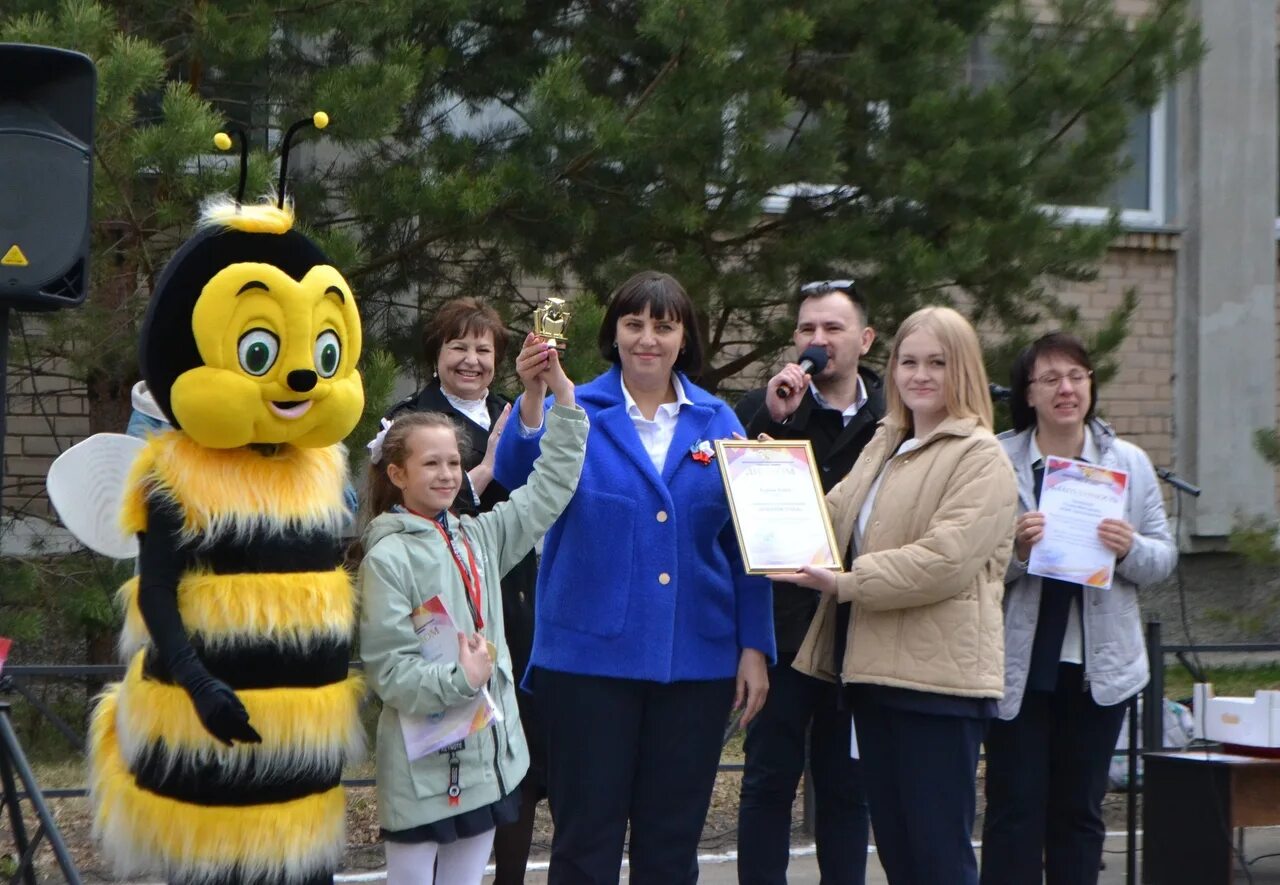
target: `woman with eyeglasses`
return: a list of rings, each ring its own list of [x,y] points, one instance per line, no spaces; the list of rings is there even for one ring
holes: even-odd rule
[[[978,870],[972,845],[979,747],[1003,686],[1000,596],[1012,545],[1016,490],[1012,468],[994,435],[987,377],[976,332],[963,316],[948,307],[928,307],[909,316],[898,330],[890,353],[887,415],[849,475],[826,495],[837,540],[849,551],[850,569],[842,575],[809,567],[773,578],[820,590],[823,596],[795,662],[796,669],[840,684],[852,707],[867,797],[879,857],[891,885],[976,885]]]
[[[1098,879],[1105,830],[1101,813],[1109,768],[1128,700],[1146,686],[1149,672],[1138,599],[1139,587],[1161,581],[1173,571],[1177,557],[1155,472],[1147,455],[1094,416],[1097,398],[1090,357],[1079,338],[1054,332],[1035,341],[1018,356],[1011,373],[1011,408],[1014,430],[1000,436],[1018,476],[1020,514],[1015,527],[1015,553],[1005,581],[1005,693],[986,739],[986,814],[984,819],[982,885],[1093,885]],[[1027,563],[1034,545],[1044,536],[1046,518],[1037,508],[1046,456],[1078,459],[1128,473],[1124,520],[1101,520],[1097,538],[1118,557],[1112,588],[1103,590],[1027,574]]]

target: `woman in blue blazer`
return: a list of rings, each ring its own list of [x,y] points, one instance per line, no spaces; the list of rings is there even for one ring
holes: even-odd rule
[[[549,879],[550,883],[617,883],[628,822],[630,828],[630,882],[668,885],[695,881],[697,847],[717,769],[723,733],[731,709],[742,708],[744,723],[756,714],[767,690],[767,663],[775,657],[769,582],[745,575],[712,443],[743,431],[731,408],[688,380],[701,370],[702,347],[692,303],[680,284],[668,274],[642,271],[614,291],[599,333],[599,348],[615,367],[577,390],[577,400],[592,421],[585,463],[575,498],[546,536],[538,580],[535,640],[525,685],[537,696],[547,734],[549,799],[555,825]],[[517,403],[518,431],[503,433],[495,458],[495,478],[510,490],[526,482],[539,451],[544,403],[533,394],[547,355],[538,353],[516,365],[529,390]]]

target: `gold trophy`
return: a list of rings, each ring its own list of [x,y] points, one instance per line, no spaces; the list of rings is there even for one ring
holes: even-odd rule
[[[568,339],[567,333],[571,312],[567,310],[563,299],[549,296],[534,312],[534,334],[554,344],[559,350],[563,350]]]

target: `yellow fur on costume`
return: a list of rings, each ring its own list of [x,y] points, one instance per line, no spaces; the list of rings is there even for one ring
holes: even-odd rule
[[[275,194],[263,196],[263,203],[242,205],[225,194],[211,198],[203,204],[197,228],[216,227],[237,230],[248,233],[282,234],[292,229],[295,219],[292,200],[287,198],[281,207],[277,207]]]
[[[320,870],[335,868],[345,843],[345,803],[341,787],[292,801],[254,806],[204,806],[167,799],[138,788],[124,761],[117,741],[118,709],[118,685],[102,697],[94,713],[91,729],[93,747],[91,788],[98,811],[93,830],[108,852],[117,875],[121,877],[156,871],[156,858],[164,858],[164,875],[189,881],[225,876],[228,861],[234,858],[244,878],[279,874],[289,881],[300,881]]]
[[[345,450],[339,445],[319,449],[283,445],[270,457],[248,448],[215,449],[202,446],[182,431],[170,431],[151,436],[133,464],[122,508],[121,525],[128,535],[145,531],[148,496],[155,491],[181,503],[187,535],[203,534],[211,539],[229,535],[249,536],[259,531],[279,531],[287,528],[327,530],[338,536],[347,514],[342,498],[346,472]]]
[[[181,687],[143,678],[143,652],[137,653],[118,689],[117,703],[123,723],[118,733],[119,746],[127,763],[137,759],[146,749],[163,742],[166,756],[211,758],[235,768],[243,767],[251,757],[267,758],[277,768],[286,766],[308,768],[321,761],[350,759],[357,762],[364,754],[365,735],[358,716],[359,703],[364,693],[363,677],[352,673],[345,681],[319,687],[287,687],[237,690],[236,694],[249,713],[250,721],[262,737],[261,744],[238,744],[227,748],[205,730],[187,693]]]
[[[300,581],[297,573],[238,575],[195,573],[182,577],[177,590],[180,615],[190,634],[200,634],[206,648],[215,649],[251,639],[267,639],[280,644],[292,644],[303,650],[317,641],[350,636],[355,619],[355,592],[349,574],[341,567],[330,572],[308,573],[308,580]],[[122,659],[128,660],[150,640],[137,603],[138,578],[134,577],[121,586],[117,598],[125,617],[119,645]]]

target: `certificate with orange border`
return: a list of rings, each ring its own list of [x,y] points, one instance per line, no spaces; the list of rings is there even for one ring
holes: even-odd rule
[[[1128,485],[1128,474],[1122,470],[1107,468],[1081,461],[1050,456],[1046,460],[1043,484],[1038,507],[1045,520],[1043,538],[1032,547],[1028,565],[1028,573],[1101,589],[1109,589],[1113,581],[1117,555],[1104,545],[1098,535],[1098,527],[1102,519],[1123,519]]]
[[[770,441],[720,440],[715,443],[716,453],[746,571],[750,574],[772,574],[792,572],[805,565],[837,571],[844,571],[811,445],[807,440],[776,440]]]

